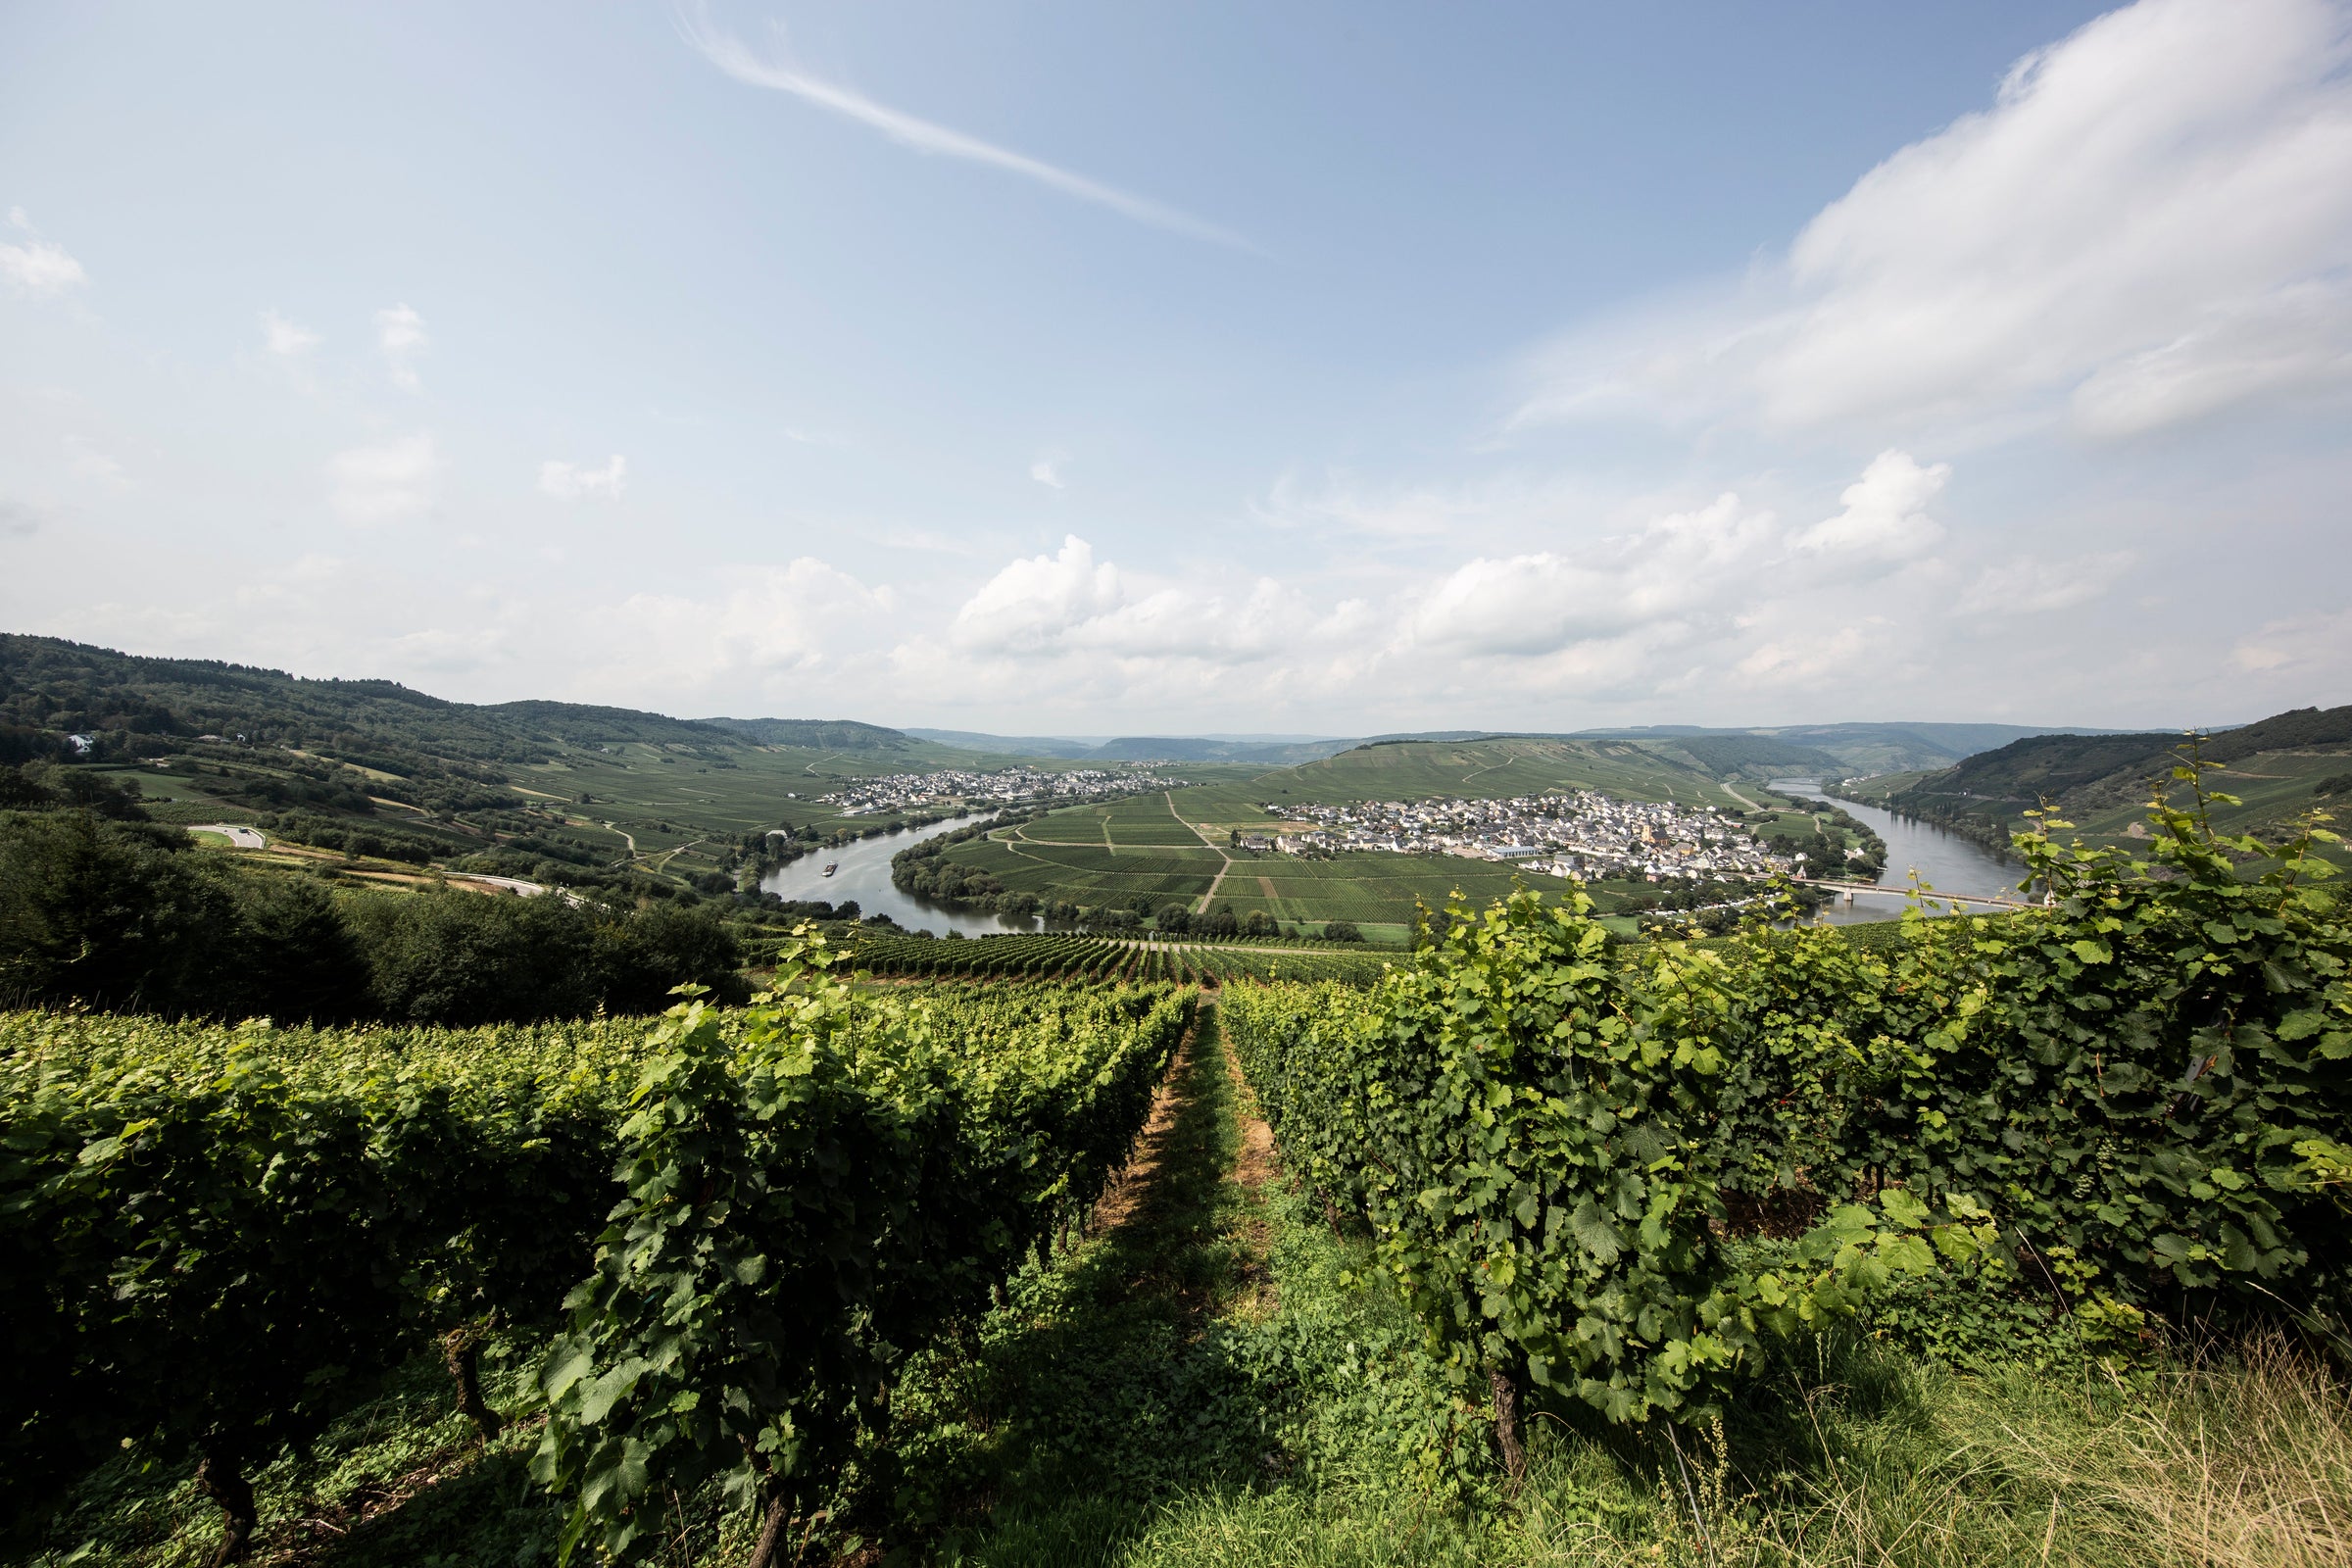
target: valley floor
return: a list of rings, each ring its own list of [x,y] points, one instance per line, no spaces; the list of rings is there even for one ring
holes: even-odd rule
[[[2117,1380],[2084,1368],[1943,1370],[1862,1335],[1814,1347],[1725,1427],[1669,1437],[1612,1432],[1567,1411],[1532,1423],[1530,1478],[1514,1497],[1499,1487],[1485,1407],[1449,1387],[1397,1302],[1371,1284],[1369,1243],[1336,1229],[1320,1202],[1289,1182],[1207,1010],[1174,1067],[1134,1166],[1098,1208],[1091,1234],[1027,1271],[962,1343],[909,1364],[894,1396],[895,1449],[854,1480],[839,1515],[800,1523],[806,1562],[1047,1565],[1725,1564],[2341,1564],[2352,1560],[2352,1427],[2343,1387],[2281,1346]],[[471,1444],[437,1366],[417,1364],[392,1393],[342,1422],[306,1459],[283,1458],[262,1478],[262,1563],[346,1567],[553,1563],[558,1520],[525,1474],[537,1423],[521,1419],[486,1450]],[[141,1473],[127,1459],[85,1482],[47,1552],[9,1561],[178,1565],[209,1561],[216,1527],[186,1475]],[[651,1560],[671,1565],[740,1563],[749,1552],[749,1520],[684,1500]],[[505,1406],[521,1406],[528,1377],[508,1365]]]

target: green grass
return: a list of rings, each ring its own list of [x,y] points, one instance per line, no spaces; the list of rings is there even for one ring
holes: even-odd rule
[[[2200,1365],[2177,1360],[2134,1381],[1996,1363],[1967,1374],[1931,1365],[1887,1343],[1850,1333],[1792,1355],[1724,1428],[1685,1434],[1681,1446],[1604,1428],[1571,1408],[1533,1421],[1529,1481],[1515,1498],[1497,1485],[1483,1411],[1447,1387],[1396,1299],[1355,1282],[1371,1271],[1366,1242],[1333,1233],[1317,1204],[1277,1178],[1256,1188],[1234,1180],[1236,1089],[1194,1059],[1160,1188],[1138,1221],[1025,1281],[968,1359],[935,1365],[913,1421],[944,1438],[918,1459],[928,1513],[898,1516],[882,1539],[945,1562],[1201,1568],[1207,1565],[1573,1564],[1964,1564],[2337,1563],[2352,1544],[2352,1431],[2343,1385],[2277,1343]]]
[[[1521,885],[1564,893],[1565,882],[1492,862],[1448,857],[1418,857],[1366,852],[1314,859],[1283,855],[1234,856],[1214,899],[1244,916],[1258,909],[1289,921],[1340,919],[1404,926],[1412,921],[1417,902],[1440,907],[1457,890],[1481,906]],[[1025,830],[1051,842],[973,840],[946,852],[956,863],[997,876],[1007,889],[1089,906],[1125,903],[1137,894],[1196,899],[1206,893],[1228,858],[1207,847],[1103,848],[1068,842],[1076,838],[1058,813]],[[1618,896],[1603,890],[1604,906]]]

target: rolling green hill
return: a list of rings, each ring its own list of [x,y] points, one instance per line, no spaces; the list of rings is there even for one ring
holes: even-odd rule
[[[627,709],[539,701],[479,705],[451,702],[387,681],[313,679],[223,662],[147,658],[55,639],[0,634],[0,761],[77,760],[139,790],[150,813],[167,822],[262,824],[279,838],[339,848],[365,841],[369,854],[529,877],[619,876],[718,890],[770,829],[785,825],[825,835],[870,827],[816,800],[848,778],[943,767],[989,769],[1030,760],[949,748],[852,720],[686,719]]]
[[[2049,735],[2025,738],[1934,771],[1886,777],[1853,789],[1854,795],[1991,841],[2027,827],[2026,811],[2046,805],[2089,839],[2115,841],[2138,836],[2151,789],[2169,780],[2185,739],[2180,733]],[[2217,822],[2227,830],[2282,838],[2305,811],[2331,808],[2343,775],[2352,772],[2352,706],[2292,710],[2206,738],[2200,754],[2225,765],[2208,786],[2241,798],[2217,809]]]
[[[907,735],[893,729],[848,720],[742,719],[715,717],[696,721],[761,745],[831,751],[888,751],[905,752],[917,749]]]
[[[1386,740],[1261,777],[1262,800],[1340,804],[1361,800],[1418,800],[1460,797],[1513,797],[1552,790],[1593,789],[1623,799],[1731,802],[1715,790],[1720,775],[1677,740],[1642,741],[1555,737],[1516,737],[1438,742]]]
[[[1101,741],[1063,737],[1010,737],[978,732],[906,726],[901,733],[959,751],[1046,758],[1077,759],[1093,755]]]
[[[2051,734],[2105,735],[2115,732],[2075,726],[2031,726],[1989,723],[1907,722],[1856,722],[1738,729],[1706,729],[1688,725],[1580,732],[1584,736],[1628,739],[1650,744],[1709,745],[1743,741],[1770,742],[1804,750],[1815,759],[1801,767],[1822,777],[1938,770],[1964,759],[2022,739]],[[1759,760],[1772,754],[1758,751]]]

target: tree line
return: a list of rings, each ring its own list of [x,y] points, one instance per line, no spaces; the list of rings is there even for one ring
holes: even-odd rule
[[[661,1010],[674,985],[693,980],[726,996],[744,996],[736,938],[714,914],[664,903],[634,910],[555,896],[525,898],[449,891],[336,891],[308,876],[253,873],[198,850],[184,830],[145,820],[135,802],[96,774],[58,769],[73,795],[59,795],[12,768],[0,771],[0,1005],[76,1005],[164,1015],[468,1024]]]

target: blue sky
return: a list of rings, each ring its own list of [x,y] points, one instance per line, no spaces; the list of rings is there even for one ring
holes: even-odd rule
[[[1285,730],[1915,717],[2171,725],[2345,700],[2352,347],[2352,13],[2326,0],[2145,0],[2120,11],[2051,4],[1584,7],[737,5],[13,7],[0,31],[0,624],[139,650],[391,679],[473,701],[525,696],[1020,731]]]

